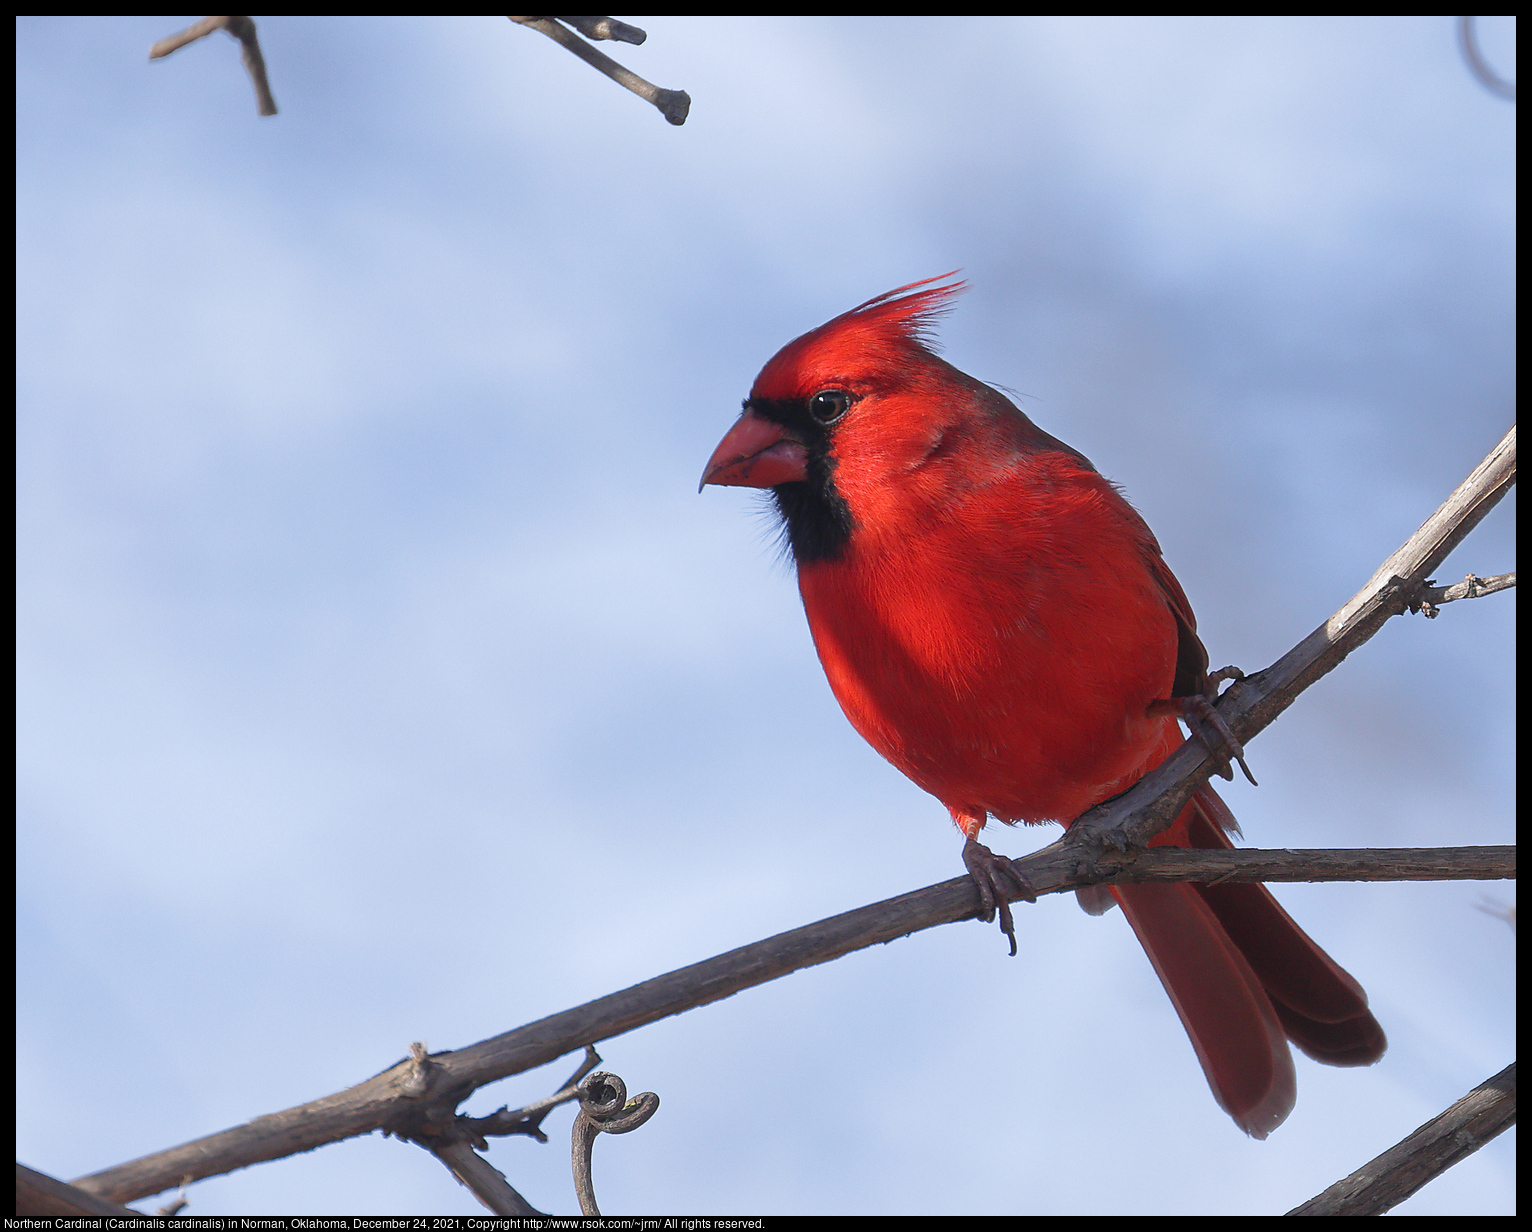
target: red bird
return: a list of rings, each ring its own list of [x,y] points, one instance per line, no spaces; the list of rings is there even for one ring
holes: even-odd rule
[[[1008,398],[936,357],[927,340],[934,318],[963,286],[931,278],[874,298],[786,345],[762,369],[739,418],[709,460],[702,483],[770,488],[797,566],[801,595],[819,657],[835,695],[852,725],[880,754],[946,806],[965,837],[964,860],[979,886],[983,919],[1028,886],[976,838],[987,820],[1066,823],[1134,783],[1178,747],[1183,700],[1203,696],[1209,664],[1188,602],[1145,522],[1085,457],[1035,426]],[[1120,903],[1184,1024],[1216,1099],[1246,1133],[1262,1139],[1287,1117],[1297,1094],[1289,1042],[1326,1065],[1367,1065],[1381,1058],[1387,1042],[1360,986],[1302,931],[1261,884],[1116,885],[1081,902]],[[1203,787],[1154,844],[1229,849],[1236,821],[1211,787]]]

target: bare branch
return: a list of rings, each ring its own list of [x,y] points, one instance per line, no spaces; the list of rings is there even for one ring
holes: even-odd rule
[[[415,1141],[436,1155],[486,1208],[499,1215],[540,1215],[477,1150],[488,1150],[487,1137],[526,1134],[546,1143],[548,1139],[540,1124],[555,1106],[582,1098],[578,1082],[601,1062],[595,1048],[587,1046],[584,1060],[558,1092],[514,1113],[503,1107],[488,1117],[475,1118],[452,1114],[452,1107],[439,1101],[427,1107],[409,1131],[392,1130]],[[422,1043],[411,1044],[411,1088],[418,1096],[428,1089],[433,1065]]]
[[[189,1172],[198,1177],[215,1175],[381,1128],[421,1142],[450,1131],[451,1109],[477,1087],[538,1066],[594,1040],[607,1039],[850,952],[929,928],[974,918],[978,898],[971,878],[964,876],[823,920],[694,964],[460,1050],[408,1060],[346,1091],[75,1181],[75,1186],[121,1202],[161,1191]],[[1021,861],[1039,894],[1069,890],[1106,876],[1128,881],[1121,871],[1131,865],[1135,880],[1234,880],[1242,857],[1277,880],[1376,880],[1352,851],[1237,851],[1106,853],[1094,867],[1085,867],[1055,844]],[[1514,848],[1430,849],[1368,853],[1394,862],[1400,880],[1513,877]],[[434,1129],[425,1124],[433,1108],[446,1110]]]
[[[80,1217],[123,1216],[143,1218],[145,1213],[104,1199],[99,1196],[18,1163],[17,1168],[15,1211],[17,1215],[37,1217]]]
[[[1516,83],[1500,78],[1484,59],[1477,42],[1476,19],[1472,16],[1458,16],[1457,27],[1460,51],[1471,72],[1484,88],[1496,96],[1514,102],[1516,98]]]
[[[540,1066],[569,1052],[850,952],[934,926],[973,918],[979,905],[975,883],[964,876],[849,912],[699,962],[456,1051],[415,1055],[349,1090],[82,1178],[74,1185],[102,1197],[124,1202],[159,1192],[189,1176],[218,1174],[379,1129],[423,1142],[448,1133],[457,1104],[482,1085]],[[1217,708],[1237,736],[1248,742],[1302,692],[1409,604],[1427,576],[1509,488],[1515,476],[1514,428],[1447,501],[1340,611],[1270,669],[1231,685]],[[1164,826],[1211,770],[1215,755],[1193,740],[1128,792],[1087,814],[1055,843],[1015,863],[1039,895],[1095,882],[1128,868],[1127,851]],[[1198,859],[1197,872],[1179,879],[1205,879],[1210,866],[1231,877],[1241,858],[1299,860],[1299,880],[1321,879],[1325,859],[1355,859],[1324,852],[1305,864],[1310,853],[1140,853],[1131,863],[1148,871],[1159,861]],[[1480,856],[1449,853],[1433,871],[1403,876],[1500,877],[1515,874],[1501,851],[1476,871],[1462,871]],[[1388,854],[1402,868],[1434,853]]]
[[[1129,853],[1104,855],[1095,862],[1103,884],[1194,881],[1212,884],[1260,882],[1378,882],[1512,879],[1516,878],[1516,848],[1512,846],[1405,849],[1272,849],[1200,850],[1160,847]]]
[[[1464,581],[1448,587],[1436,587],[1433,579],[1428,579],[1412,599],[1409,606],[1410,612],[1419,612],[1434,620],[1440,605],[1462,599],[1476,598],[1515,587],[1517,575],[1513,572],[1482,579],[1471,573],[1466,575]]]
[[[1376,572],[1367,584],[1342,608],[1270,668],[1230,684],[1216,708],[1236,737],[1246,744],[1290,706],[1300,693],[1339,665],[1353,651],[1369,640],[1388,619],[1407,610],[1427,577],[1515,483],[1516,470],[1515,426],[1434,514]],[[1219,758],[1199,741],[1189,741],[1125,793],[1096,807],[1079,818],[1056,845],[1070,848],[1088,862],[1104,849],[1139,846],[1172,822],[1193,792],[1216,770]]]
[[[556,18],[573,28],[586,38],[594,41],[615,40],[640,46],[647,38],[646,31],[605,16],[560,16]]]
[[[691,100],[686,92],[662,89],[631,72],[591,46],[554,18],[535,16],[510,16],[513,22],[539,31],[560,44],[615,81],[655,106],[671,125],[683,125],[687,117]],[[610,37],[622,37],[613,33]]]
[[[1287,1213],[1292,1216],[1380,1216],[1516,1122],[1516,1066],[1514,1062],[1392,1148],[1314,1198]]]
[[[487,1117],[475,1118],[460,1116],[455,1119],[457,1129],[472,1140],[479,1149],[487,1149],[486,1137],[524,1134],[533,1137],[542,1144],[549,1140],[541,1128],[542,1121],[556,1106],[580,1099],[580,1080],[602,1062],[594,1047],[587,1045],[584,1059],[569,1080],[555,1093],[513,1112],[504,1107]]]
[[[452,1171],[454,1176],[491,1212],[504,1216],[529,1216],[546,1217],[508,1183],[505,1177],[486,1160],[466,1140],[429,1148]]]
[[[259,115],[274,116],[279,112],[270,90],[263,56],[258,41],[255,24],[249,16],[208,16],[180,32],[157,42],[151,47],[149,55],[150,60],[163,58],[184,46],[221,28],[242,44],[242,60],[251,78],[257,96]]]
[[[194,41],[203,38],[217,30],[227,28],[230,18],[225,16],[211,16],[204,18],[174,35],[161,40],[152,45],[149,54],[151,60],[165,57]]]

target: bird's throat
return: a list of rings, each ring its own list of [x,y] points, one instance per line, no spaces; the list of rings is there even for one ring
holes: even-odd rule
[[[787,541],[798,567],[842,559],[848,550],[855,527],[855,520],[848,505],[835,486],[833,478],[834,460],[826,451],[811,448],[807,466],[808,476],[806,481],[776,485],[772,490],[777,512],[783,523]]]

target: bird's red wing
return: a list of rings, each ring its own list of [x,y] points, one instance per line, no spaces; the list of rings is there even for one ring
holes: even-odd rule
[[[1155,582],[1163,593],[1176,621],[1178,640],[1176,672],[1171,697],[1184,697],[1202,694],[1209,664],[1208,654],[1196,631],[1196,621],[1189,602],[1178,580],[1165,562],[1151,533],[1145,549],[1145,562]]]

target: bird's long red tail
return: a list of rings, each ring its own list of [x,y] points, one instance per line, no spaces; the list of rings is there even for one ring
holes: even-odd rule
[[[1372,1064],[1382,1056],[1387,1042],[1360,985],[1299,928],[1262,884],[1206,885],[1182,883],[1113,886],[1112,891],[1142,944],[1184,1024],[1217,1101],[1248,1134],[1263,1139],[1285,1119],[1295,1103],[1295,1080],[1288,1039],[1317,1062],[1343,1066]],[[1232,814],[1211,787],[1204,786],[1190,800],[1175,824],[1153,843],[1206,849],[1233,848],[1224,831],[1235,828]]]

